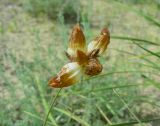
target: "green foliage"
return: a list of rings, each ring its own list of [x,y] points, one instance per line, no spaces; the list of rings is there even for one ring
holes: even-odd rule
[[[136,5],[141,4],[146,4],[153,3],[154,2],[158,4],[158,0],[119,0],[119,1],[131,4],[138,4]]]

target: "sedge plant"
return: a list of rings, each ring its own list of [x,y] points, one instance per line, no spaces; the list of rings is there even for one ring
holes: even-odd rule
[[[107,48],[107,47],[110,42],[110,36],[109,32],[107,28],[102,29],[100,35],[97,37],[86,46],[86,42],[85,37],[81,28],[79,24],[78,24],[76,25],[75,25],[72,31],[71,36],[69,41],[69,45],[68,49],[66,53],[67,58],[69,59],[69,63],[63,66],[59,73],[54,77],[50,79],[49,83],[49,87],[50,86],[54,88],[60,88],[60,89],[55,97],[52,99],[50,107],[45,119],[43,126],[46,126],[47,120],[51,110],[62,88],[70,86],[74,84],[75,84],[81,80],[82,76],[91,77],[100,74],[103,68],[98,58],[98,57],[104,53]]]

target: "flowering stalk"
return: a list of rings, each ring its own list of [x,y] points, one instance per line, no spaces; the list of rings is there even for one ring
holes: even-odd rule
[[[43,126],[46,126],[47,121],[50,113],[54,104],[55,104],[57,98],[62,89],[63,88],[60,88],[55,97],[52,98],[51,102],[50,107],[46,116],[44,122]]]
[[[54,77],[50,79],[49,83],[49,87],[50,86],[54,88],[60,88],[60,89],[57,94],[52,100],[51,105],[45,119],[43,126],[45,126],[47,122],[48,117],[53,106],[60,92],[63,87],[67,87],[72,85],[80,81],[83,75],[92,76],[94,76],[100,74],[103,68],[98,59],[99,56],[104,53],[107,48],[107,47],[110,42],[110,34],[108,30],[108,29],[105,28],[101,30],[101,32],[99,36],[91,42],[89,44],[87,48],[86,46],[86,42],[85,37],[81,28],[79,24],[77,24],[73,29],[70,37],[68,51],[67,49],[66,55],[70,61],[70,62],[63,66],[59,73]]]

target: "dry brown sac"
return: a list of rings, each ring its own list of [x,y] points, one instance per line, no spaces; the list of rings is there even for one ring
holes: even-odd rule
[[[89,59],[89,62],[87,66],[86,65],[85,74],[86,74],[90,76],[94,76],[100,74],[103,68],[101,64],[100,63],[97,58],[93,58]]]

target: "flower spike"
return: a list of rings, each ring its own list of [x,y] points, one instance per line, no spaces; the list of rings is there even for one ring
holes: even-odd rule
[[[87,51],[89,56],[90,55],[91,55],[94,50],[99,50],[98,55],[99,55],[103,54],[107,47],[110,42],[110,35],[108,29],[104,28],[105,29],[102,29],[100,34],[96,39],[89,43]]]
[[[74,60],[77,56],[77,50],[79,50],[85,52],[86,52],[86,42],[85,37],[81,28],[79,24],[77,24],[73,29],[70,37],[69,46],[67,52],[67,58],[69,55],[69,59],[72,61],[74,61]]]
[[[58,73],[56,77],[52,78],[49,82],[49,86],[56,88],[68,87],[69,86],[74,84],[80,80],[82,74],[82,70],[80,66],[77,62],[71,62],[73,63],[69,63],[62,67],[61,71]]]

